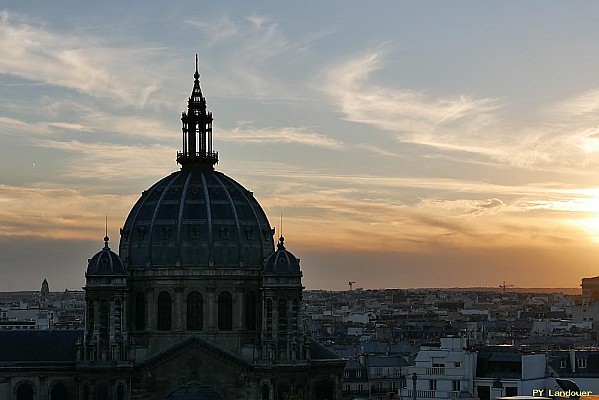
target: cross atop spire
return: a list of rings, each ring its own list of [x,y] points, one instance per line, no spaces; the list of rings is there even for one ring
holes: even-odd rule
[[[196,53],[196,67],[194,75],[194,83],[191,95],[188,101],[188,108],[187,113],[182,113],[183,152],[177,152],[177,162],[185,169],[191,168],[198,169],[213,169],[218,160],[218,153],[212,150],[212,113],[207,111],[206,100],[202,94],[200,86],[198,67],[198,56]]]

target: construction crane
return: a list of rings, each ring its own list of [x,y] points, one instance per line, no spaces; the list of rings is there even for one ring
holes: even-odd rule
[[[348,282],[349,288],[350,292],[353,288],[353,284],[357,282],[355,281],[350,281]]]
[[[503,289],[503,296],[505,296],[506,288],[510,287],[514,287],[514,285],[508,284],[507,285],[505,281],[503,281],[503,284],[499,285],[500,286],[498,287]]]

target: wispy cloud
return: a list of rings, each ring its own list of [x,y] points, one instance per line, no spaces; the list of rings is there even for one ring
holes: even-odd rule
[[[497,100],[489,98],[477,99],[466,96],[458,96],[454,98],[440,98],[434,99],[414,90],[390,88],[376,85],[370,79],[373,73],[382,68],[382,49],[378,49],[332,67],[326,76],[325,91],[339,107],[347,120],[376,126],[381,129],[395,132],[409,140],[412,135],[432,134],[437,127],[458,122],[480,126],[486,125],[491,117],[487,114],[498,107]]]
[[[322,134],[314,132],[310,128],[296,127],[266,128],[255,128],[246,124],[242,124],[231,130],[226,130],[220,129],[218,133],[219,140],[261,144],[270,143],[286,143],[328,148],[335,149],[343,148],[343,144]]]
[[[480,98],[464,95],[445,98],[434,98],[416,90],[377,85],[373,75],[384,67],[385,45],[376,49],[344,61],[330,68],[325,78],[324,91],[339,108],[346,120],[369,125],[381,130],[393,133],[399,141],[425,145],[437,150],[480,156],[504,165],[534,170],[556,170],[560,168],[584,165],[596,165],[597,161],[585,154],[599,151],[599,132],[594,117],[599,109],[599,90],[592,90],[538,111],[547,119],[535,126],[521,126],[516,129],[504,127],[499,117],[500,101],[490,97]],[[481,159],[471,159],[475,163],[480,163]]]
[[[206,18],[187,18],[186,24],[199,30],[205,39],[203,43],[206,48],[204,52],[213,62],[208,61],[208,66],[216,62],[220,65],[219,72],[211,82],[218,88],[220,96],[252,98],[270,102],[284,100],[297,101],[306,95],[306,87],[297,84],[298,81],[306,80],[315,67],[306,62],[305,54],[311,42],[327,33],[312,32],[292,41],[276,21],[264,15],[252,14],[244,17],[233,18],[228,15]]]
[[[5,11],[0,11],[0,73],[12,75],[32,81],[74,89],[90,96],[110,98],[137,107],[143,107],[152,93],[157,88],[158,74],[146,69],[141,73],[142,66],[156,53],[156,49],[146,48],[129,48],[114,46],[92,37],[75,33],[66,33],[50,30],[41,25],[36,25],[23,21],[19,15]]]
[[[139,179],[147,177],[158,177],[163,176],[176,166],[174,164],[170,167],[163,162],[156,162],[156,160],[175,160],[176,148],[161,145],[137,146],[131,146],[106,143],[85,143],[73,140],[64,142],[47,140],[39,140],[37,146],[62,150],[73,154],[68,160],[66,169],[63,173],[65,177],[85,179],[95,179],[112,181],[119,180],[127,180],[132,178]]]

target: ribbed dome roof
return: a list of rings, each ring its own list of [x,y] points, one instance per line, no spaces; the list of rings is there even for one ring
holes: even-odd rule
[[[109,237],[104,237],[105,245],[103,249],[88,260],[88,265],[86,275],[120,275],[124,273],[123,263],[117,254],[111,251],[108,245]]]
[[[120,254],[127,268],[178,267],[262,267],[264,258],[273,252],[273,233],[264,212],[252,194],[237,182],[220,172],[205,168],[185,168],[164,178],[147,190],[133,207],[122,230],[120,249]]]
[[[284,245],[284,237],[281,236],[277,245],[277,251],[269,256],[265,261],[264,274],[301,274],[299,263],[301,261],[295,257],[291,252],[287,251]]]

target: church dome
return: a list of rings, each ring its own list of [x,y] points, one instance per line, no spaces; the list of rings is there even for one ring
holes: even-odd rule
[[[105,245],[103,249],[88,260],[88,265],[86,273],[87,276],[94,275],[119,275],[124,274],[123,263],[117,254],[111,251],[110,247],[108,245],[109,239],[107,235],[104,239]]]
[[[207,111],[205,99],[201,91],[196,59],[195,81],[188,103],[187,113],[182,113],[183,150],[177,153],[177,160],[182,169],[162,179],[145,191],[132,209],[121,231],[120,255],[127,268],[197,268],[216,267],[235,268],[240,267],[261,268],[266,257],[274,251],[273,231],[270,227],[266,215],[250,191],[223,173],[214,170],[214,166],[218,161],[218,153],[212,150],[212,113]]]
[[[122,230],[120,253],[128,268],[159,267],[261,267],[263,260],[273,251],[272,232],[265,214],[251,192],[221,172],[209,170],[185,168],[164,178],[145,191],[130,212]]]
[[[277,245],[277,251],[272,254],[266,259],[264,269],[264,274],[300,274],[300,260],[295,257],[291,252],[287,251],[284,245],[284,237],[281,236]]]

